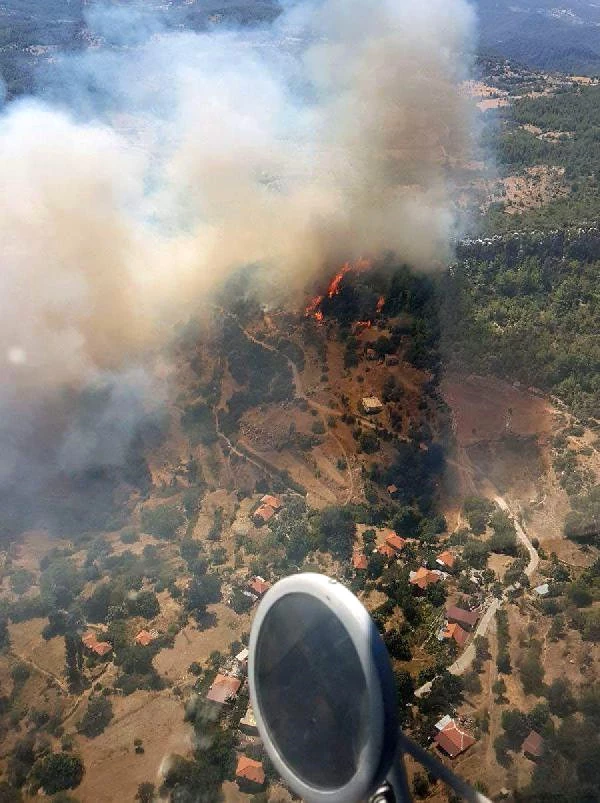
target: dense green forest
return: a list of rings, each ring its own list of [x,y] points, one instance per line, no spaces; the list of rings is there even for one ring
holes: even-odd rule
[[[542,208],[510,216],[504,214],[501,203],[494,205],[485,217],[483,223],[484,230],[490,233],[526,228],[543,229],[580,224],[600,218],[600,194],[598,190],[598,172],[600,164],[600,86],[566,86],[552,95],[519,98],[510,106],[503,109],[487,124],[483,142],[494,154],[501,174],[518,173],[532,166],[545,164],[564,168],[568,195],[553,200]],[[542,139],[521,127],[526,124],[540,128],[543,133],[554,132],[552,139]]]
[[[494,241],[479,241],[459,249],[459,260],[442,280],[447,358],[457,360],[479,371],[492,373],[555,393],[581,417],[600,417],[600,342],[599,338],[600,290],[598,283],[600,244],[600,233],[595,229],[570,235],[563,232],[543,237],[511,237]]]

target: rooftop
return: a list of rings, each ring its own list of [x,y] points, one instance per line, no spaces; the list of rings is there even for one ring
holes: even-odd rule
[[[241,685],[241,680],[237,678],[221,674],[217,674],[207,694],[207,699],[222,704],[235,697],[237,694]]]
[[[455,557],[450,551],[446,550],[438,555],[436,559],[436,562],[451,569],[453,568],[455,561]]]
[[[455,621],[462,625],[466,625],[470,630],[477,622],[479,618],[479,613],[475,611],[469,611],[455,606],[451,606],[447,609],[446,616],[448,620]]]
[[[354,553],[352,559],[352,565],[355,570],[366,570],[368,565],[367,559],[365,555],[361,553]]]
[[[256,510],[253,515],[255,519],[260,518],[265,523],[269,521],[275,513],[274,509],[270,506],[266,504],[261,504]]]
[[[271,584],[263,578],[259,576],[254,577],[248,584],[248,589],[258,596],[263,596],[268,590],[271,586]]]
[[[523,743],[522,748],[524,753],[537,757],[542,755],[544,748],[544,740],[536,731],[532,730]]]
[[[144,629],[135,636],[135,643],[141,646],[148,646],[154,639],[150,632]]]
[[[463,646],[468,639],[469,633],[456,623],[449,623],[446,627],[442,634],[444,638],[452,638],[459,646]]]
[[[275,511],[278,511],[282,506],[281,501],[277,497],[267,494],[260,499],[261,505],[266,505],[270,507]]]
[[[423,590],[427,588],[427,587],[440,581],[440,574],[434,571],[432,571],[424,567],[420,567],[418,570],[410,572],[409,578],[409,582],[414,585]]]
[[[387,536],[385,542],[396,551],[401,551],[404,546],[406,541],[394,533]]]
[[[96,642],[89,647],[96,655],[103,656],[107,654],[112,651],[112,645],[108,642]]]
[[[242,754],[238,759],[236,770],[236,777],[251,781],[260,785],[264,784],[265,776],[261,761],[256,761]]]
[[[466,750],[477,741],[471,736],[460,729],[454,720],[451,720],[446,726],[434,736],[434,740],[452,759]]]

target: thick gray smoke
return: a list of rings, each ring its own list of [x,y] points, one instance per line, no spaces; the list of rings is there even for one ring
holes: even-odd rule
[[[33,100],[9,104],[0,123],[0,237],[3,244],[0,331],[0,352],[13,377],[16,367],[43,386],[119,365],[168,323],[177,319],[229,272],[247,263],[260,263],[273,284],[295,291],[334,262],[394,249],[411,263],[428,268],[444,259],[457,224],[452,198],[452,165],[470,155],[473,131],[471,108],[458,86],[468,71],[473,33],[473,14],[464,0],[327,0],[290,6],[269,30],[245,34],[217,28],[204,34],[162,32],[145,17],[141,31],[134,14],[123,8],[94,9],[90,26],[102,36],[120,37],[118,49],[94,49],[67,61],[60,75],[62,101],[52,106]]]
[[[471,105],[459,87],[469,70],[474,33],[473,12],[464,0],[325,0],[289,5],[268,30],[234,31],[217,26],[203,34],[167,31],[146,14],[142,20],[125,7],[92,8],[88,23],[96,39],[83,55],[65,58],[56,69],[52,102],[29,98],[5,105],[0,122],[0,237],[2,244],[0,339],[0,375],[6,408],[17,395],[30,397],[66,382],[82,385],[99,381],[106,371],[125,371],[146,348],[161,342],[168,327],[189,313],[227,274],[245,264],[259,264],[270,294],[295,293],[339,261],[394,250],[413,265],[428,268],[444,261],[459,223],[453,202],[452,168],[472,155],[474,127]],[[71,438],[68,453],[82,463],[85,450],[75,448]]]

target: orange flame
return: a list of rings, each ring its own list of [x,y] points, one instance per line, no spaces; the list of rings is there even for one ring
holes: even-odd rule
[[[361,271],[370,268],[372,264],[371,260],[366,258],[360,258],[353,262],[347,261],[342,265],[340,269],[332,279],[329,284],[326,293],[327,298],[332,298],[340,292],[343,278],[351,270]],[[326,295],[318,295],[312,299],[305,309],[305,317],[314,317],[318,322],[322,322],[324,317],[319,308]],[[360,322],[365,326],[371,326],[371,321],[366,322]],[[383,296],[380,300],[382,307],[384,302]],[[377,311],[381,309],[378,302]]]
[[[382,309],[385,303],[385,298],[384,296],[380,296],[377,302],[376,307],[376,312],[380,312]]]
[[[351,270],[353,266],[351,262],[346,262],[338,272],[333,278],[330,283],[327,290],[327,294],[329,298],[331,298],[339,293],[342,280],[346,273],[347,273]]]

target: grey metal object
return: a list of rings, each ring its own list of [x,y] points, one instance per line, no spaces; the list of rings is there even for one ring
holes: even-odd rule
[[[294,791],[308,803],[358,803],[368,798],[374,803],[404,803],[411,800],[402,754],[409,753],[431,773],[447,783],[471,803],[489,803],[486,799],[399,730],[396,717],[397,701],[393,675],[388,655],[380,635],[366,610],[355,596],[342,585],[323,575],[307,573],[282,579],[270,589],[260,604],[253,623],[250,637],[248,674],[251,700],[258,727],[267,751],[277,770]]]

